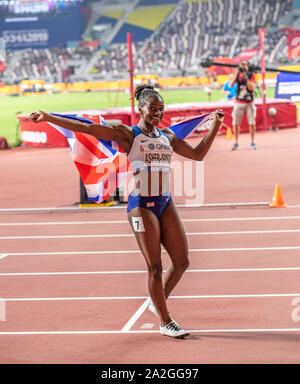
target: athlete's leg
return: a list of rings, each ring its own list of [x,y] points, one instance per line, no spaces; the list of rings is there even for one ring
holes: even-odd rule
[[[148,272],[148,287],[150,296],[155,307],[159,315],[160,319],[162,325],[168,324],[171,320],[166,305],[166,299],[163,287],[162,276],[161,246],[160,241],[161,241],[160,224],[155,214],[149,210],[144,208],[137,207],[128,212],[128,219],[133,230],[140,249],[146,261]]]
[[[164,278],[164,287],[165,297],[167,298],[173,290],[181,278],[186,269],[189,267],[188,246],[187,240],[184,229],[174,204],[173,200],[159,218],[161,229],[161,242],[170,256],[172,263],[168,269]]]

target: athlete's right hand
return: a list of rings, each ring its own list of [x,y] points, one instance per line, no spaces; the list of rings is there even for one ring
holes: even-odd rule
[[[34,112],[29,115],[29,120],[30,118],[33,122],[38,123],[44,121],[48,120],[47,119],[46,116],[47,118],[47,113],[46,113],[42,111],[36,111],[38,112]]]

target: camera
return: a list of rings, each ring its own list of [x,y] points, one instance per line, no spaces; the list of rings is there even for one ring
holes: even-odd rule
[[[239,71],[243,73],[247,72],[246,71],[246,68],[242,67],[239,67]]]

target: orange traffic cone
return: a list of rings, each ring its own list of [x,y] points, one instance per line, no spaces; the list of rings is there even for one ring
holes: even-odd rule
[[[278,184],[276,184],[274,192],[272,202],[270,205],[270,207],[285,207],[287,206],[284,201],[280,185]]]
[[[226,140],[232,140],[233,137],[231,128],[229,127],[227,127],[226,134]]]

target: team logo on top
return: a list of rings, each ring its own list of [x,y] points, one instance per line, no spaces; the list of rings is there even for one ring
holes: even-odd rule
[[[171,150],[171,147],[167,145],[163,144],[156,144],[156,149],[160,149],[158,150],[162,149],[167,150]]]

